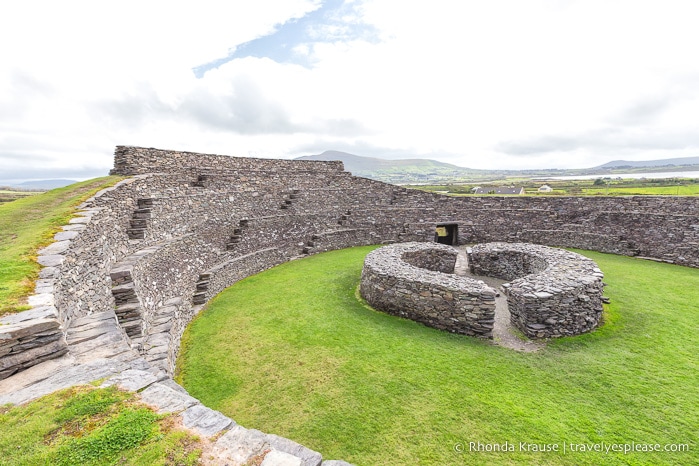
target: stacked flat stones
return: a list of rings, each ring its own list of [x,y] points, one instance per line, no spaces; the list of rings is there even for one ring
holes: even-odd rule
[[[469,267],[474,274],[500,278],[512,281],[503,285],[507,298],[512,324],[531,338],[557,337],[581,334],[592,330],[601,324],[603,305],[603,274],[594,261],[574,252],[532,244],[497,242],[475,245],[468,252]]]
[[[491,338],[494,321],[496,291],[481,281],[453,275],[457,252],[455,248],[441,244],[410,242],[390,245],[372,251],[365,259],[360,285],[360,294],[375,309],[413,320],[438,329],[467,335]]]

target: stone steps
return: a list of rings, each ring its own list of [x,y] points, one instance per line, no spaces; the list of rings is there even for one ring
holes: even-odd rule
[[[300,189],[293,189],[289,192],[284,194],[283,202],[280,206],[280,210],[281,209],[285,210],[291,208],[294,203],[299,197]]]
[[[138,208],[134,211],[130,220],[130,226],[127,230],[128,238],[133,240],[144,239],[148,227],[152,216],[153,198],[139,198],[137,201]]]
[[[235,250],[238,243],[240,243],[243,234],[249,223],[249,219],[244,218],[239,221],[239,226],[235,228],[226,245],[226,250],[230,251]]]

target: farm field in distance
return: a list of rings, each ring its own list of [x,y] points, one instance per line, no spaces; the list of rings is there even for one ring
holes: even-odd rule
[[[517,178],[511,178],[479,184],[473,183],[466,184],[412,185],[406,187],[458,196],[465,195],[472,195],[472,189],[476,187],[490,188],[494,189],[503,186],[521,186],[525,188],[525,195],[540,196],[558,196],[571,195],[575,196],[660,195],[699,196],[699,180],[691,178],[623,179],[611,177],[601,177],[596,179],[584,180],[536,180]],[[548,193],[538,192],[538,188],[546,184],[554,190]]]
[[[4,203],[9,202],[29,196],[39,194],[43,191],[32,191],[15,189],[10,187],[0,186],[0,206]]]

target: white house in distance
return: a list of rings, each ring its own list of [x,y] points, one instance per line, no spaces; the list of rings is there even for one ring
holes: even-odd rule
[[[525,192],[524,187],[519,186],[519,187],[512,186],[510,187],[477,187],[472,190],[474,194],[484,194],[507,195],[523,195]]]
[[[548,193],[553,191],[553,189],[549,186],[545,184],[540,187],[539,187],[537,191],[541,193]]]

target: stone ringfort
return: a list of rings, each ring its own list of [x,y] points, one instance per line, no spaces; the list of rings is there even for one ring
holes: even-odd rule
[[[321,455],[292,441],[237,425],[233,420],[200,404],[171,379],[183,330],[211,297],[240,279],[292,259],[324,251],[361,245],[415,242],[454,245],[496,242],[571,247],[652,259],[699,268],[699,203],[697,198],[664,196],[596,197],[448,197],[356,177],[344,171],[342,163],[244,158],[124,146],[116,147],[113,174],[128,178],[88,199],[51,245],[39,252],[38,260],[44,267],[29,302],[31,310],[0,318],[0,404],[25,402],[64,387],[100,379],[130,390],[141,390],[142,398],[162,412],[180,412],[185,426],[215,440],[213,453],[219,462],[239,465],[268,450],[264,464],[340,465],[344,462],[323,460]],[[492,254],[511,254],[498,245],[499,251],[472,249],[472,266],[512,281],[507,295],[513,320],[531,337],[566,335],[593,328],[594,313],[600,308],[595,296],[596,281],[570,295],[555,292],[558,286],[511,278],[512,269],[496,270]],[[562,305],[588,303],[592,313],[573,323],[556,311]],[[534,298],[559,303],[548,307],[542,322],[530,313]],[[488,308],[485,304],[470,331],[487,336]]]
[[[574,252],[532,244],[495,242],[477,245],[468,249],[468,265],[473,274],[513,281],[502,285],[506,292],[512,325],[531,338],[556,337],[579,334],[595,329],[601,321],[603,308],[603,274],[594,261]],[[472,336],[491,337],[494,324],[496,290],[477,279],[453,275],[458,251],[448,246],[431,243],[401,243],[380,248],[368,254],[363,268],[360,286],[361,295],[376,309],[414,320],[439,329]]]

